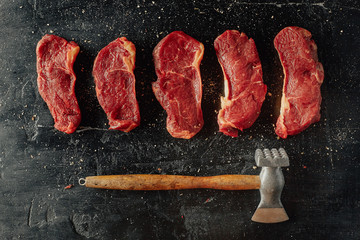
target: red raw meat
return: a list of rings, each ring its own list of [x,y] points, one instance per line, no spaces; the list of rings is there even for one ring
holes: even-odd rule
[[[202,59],[204,51],[204,45],[191,37],[180,31],[176,31],[171,33],[161,40],[155,48],[153,52],[156,73],[158,78],[157,81],[152,83],[153,92],[160,103],[167,113],[167,130],[174,138],[180,138],[189,139],[199,132],[203,126],[203,116],[201,108],[202,88],[200,69],[200,63]]]
[[[234,137],[238,137],[238,129],[241,130],[248,128],[255,122],[260,113],[261,107],[266,95],[267,88],[262,79],[262,68],[254,40],[247,37],[245,33],[240,33],[235,30],[228,30],[214,40],[214,45],[218,59],[223,71],[224,75],[225,97],[221,97],[221,109],[218,115],[219,130],[225,134]]]
[[[109,121],[110,129],[116,129],[124,132],[128,132],[140,125],[140,114],[138,104],[136,97],[135,84],[135,77],[133,71],[135,67],[135,61],[136,49],[133,43],[129,41],[124,37],[121,37],[111,42],[99,52],[95,60],[93,70],[93,75],[95,80],[97,97],[100,104],[107,115]]]
[[[81,122],[81,114],[75,94],[75,85],[76,77],[72,67],[80,49],[78,45],[74,42],[68,42],[63,38],[53,35],[46,34],[38,43],[36,50],[37,57],[38,89],[40,94],[48,106],[55,123],[55,128],[66,133],[73,133]]]
[[[276,134],[282,138],[287,138],[288,135],[295,135],[306,129],[311,124],[320,120],[321,93],[320,88],[324,78],[324,72],[322,64],[318,62],[317,47],[315,43],[311,38],[311,32],[299,27],[288,27],[280,31],[274,40],[274,45],[277,50],[283,67],[284,75],[284,79],[283,92],[281,102],[280,115],[277,121],[275,130]]]

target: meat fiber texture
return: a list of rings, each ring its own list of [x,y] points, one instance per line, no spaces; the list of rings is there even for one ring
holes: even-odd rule
[[[95,81],[97,98],[101,106],[105,112],[109,121],[110,129],[116,129],[124,132],[128,132],[140,125],[140,115],[138,103],[136,98],[135,83],[135,76],[133,72],[135,65],[135,61],[136,49],[133,43],[129,41],[124,37],[121,37],[111,42],[99,52],[95,60],[93,70],[93,74]]]
[[[313,40],[310,32],[300,27],[287,27],[278,33],[274,40],[274,46],[278,52],[284,73],[284,77],[283,92],[281,102],[280,115],[277,121],[275,131],[278,136],[285,139],[289,135],[295,135],[306,129],[310,125],[320,120],[321,93],[320,88],[324,78],[324,72],[322,64],[318,61],[317,50],[317,46]]]
[[[221,98],[221,109],[218,116],[219,131],[227,135],[234,137],[238,137],[238,130],[242,130],[251,127],[260,114],[262,104],[265,99],[267,88],[262,79],[262,68],[254,40],[247,37],[245,33],[240,33],[235,30],[227,30],[215,39],[214,45],[218,59],[223,71],[224,77],[225,96]]]
[[[157,81],[152,83],[153,92],[160,103],[167,113],[167,130],[173,137],[178,138],[190,139],[200,131],[203,126],[203,116],[201,108],[202,90],[202,85],[200,71],[200,63],[203,57],[204,49],[204,45],[191,37],[180,31],[174,31],[160,41],[153,51],[153,55],[156,73],[158,78]]]
[[[76,77],[73,69],[73,65],[80,49],[78,45],[74,42],[68,42],[63,38],[53,35],[46,34],[38,43],[36,48],[37,60],[37,70],[38,76],[37,80],[39,93],[47,104],[55,123],[55,128],[68,134],[73,133],[81,122],[81,114],[75,94],[75,85]]]

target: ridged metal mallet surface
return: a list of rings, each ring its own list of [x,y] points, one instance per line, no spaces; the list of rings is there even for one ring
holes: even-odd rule
[[[262,149],[257,149],[255,153],[255,157],[256,165],[259,167],[285,167],[289,166],[289,158],[284,148],[279,148],[278,150],[274,148],[270,150],[266,148],[267,149],[260,150]]]

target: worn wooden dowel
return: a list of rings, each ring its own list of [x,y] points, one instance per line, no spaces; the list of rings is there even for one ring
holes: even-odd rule
[[[223,175],[203,177],[192,176],[172,175],[142,174],[134,174],[132,175],[114,175],[92,176],[87,177],[84,179],[80,179],[80,184],[92,188],[112,189],[123,190],[164,190],[187,189],[205,188],[227,190],[239,190],[260,189],[260,179],[258,175]]]

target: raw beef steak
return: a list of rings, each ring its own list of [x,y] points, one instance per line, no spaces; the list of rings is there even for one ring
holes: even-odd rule
[[[135,77],[133,71],[135,67],[135,58],[136,50],[134,44],[124,37],[117,39],[110,43],[99,52],[95,60],[93,70],[93,75],[95,80],[97,97],[100,104],[107,115],[109,121],[110,129],[115,129],[126,132],[128,132],[140,125],[140,116],[138,104],[136,97],[135,86]]]
[[[73,69],[73,65],[80,48],[75,42],[68,42],[63,38],[53,35],[49,35],[47,34],[38,42],[36,50],[37,58],[37,70],[38,76],[37,80],[39,93],[47,104],[49,108],[50,112],[54,119],[56,129],[66,133],[73,133],[81,122],[81,114],[75,94],[75,85],[76,77]]]
[[[278,136],[285,138],[289,135],[294,135],[299,133],[305,129],[311,124],[320,120],[321,93],[320,88],[324,78],[324,72],[322,64],[318,62],[317,51],[317,47],[315,43],[311,38],[311,32],[299,27],[287,27],[278,33],[274,40],[274,45],[277,50],[283,67],[284,77],[283,92],[281,102],[280,115],[277,121],[275,131]]]
[[[218,115],[219,130],[225,134],[234,137],[238,137],[238,129],[241,130],[248,128],[255,122],[260,113],[261,107],[266,95],[267,88],[262,79],[262,68],[254,40],[235,30],[228,30],[214,40],[214,45],[218,59],[223,71],[224,77],[225,96],[221,98],[221,109]]]
[[[203,116],[201,108],[202,88],[200,69],[200,63],[202,59],[204,50],[203,44],[199,42],[191,37],[180,31],[174,31],[160,41],[153,51],[154,60],[156,73],[158,78],[157,81],[152,83],[153,92],[160,103],[167,113],[167,130],[174,138],[180,138],[189,139],[199,132],[203,126]]]

